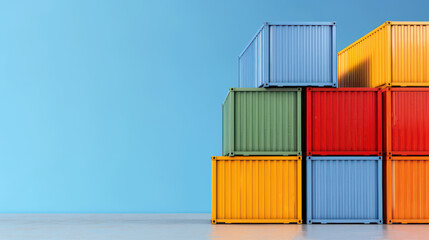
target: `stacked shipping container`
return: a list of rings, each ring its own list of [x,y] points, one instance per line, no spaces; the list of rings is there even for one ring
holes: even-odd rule
[[[336,28],[335,23],[298,23],[280,24],[266,23],[251,41],[239,58],[240,73],[239,86],[244,88],[231,88],[223,106],[223,153],[224,157],[212,157],[213,176],[212,183],[212,223],[302,223],[302,177],[301,98],[302,86],[336,86],[336,67],[335,44]]]
[[[301,182],[302,156],[291,156],[287,157],[281,156],[237,156],[233,157],[225,156],[223,157],[212,157],[212,223],[295,223],[299,224],[302,223],[302,189]]]
[[[319,156],[307,156],[307,223],[377,223],[381,224],[383,219],[382,210],[382,157],[354,156],[327,156],[323,157]]]
[[[384,168],[384,217],[386,223],[429,223],[429,199],[426,194],[429,186],[429,170],[428,166],[429,154],[429,110],[429,78],[429,22],[386,22],[348,47],[338,53],[338,79],[340,87],[382,87],[383,97],[383,152],[385,157]]]
[[[428,166],[429,156],[429,88],[387,88],[383,91],[385,102],[384,116],[385,118],[385,142],[384,147],[387,158],[385,166],[385,182],[386,200],[385,204],[386,218],[386,223],[429,223],[429,198],[425,196],[429,187],[429,170]]]
[[[382,156],[382,94],[380,89],[374,88],[307,88],[306,97],[306,103],[307,155],[343,155]]]
[[[375,88],[337,88],[307,88],[306,99],[306,123],[307,137],[306,142],[307,164],[307,223],[382,223],[382,117],[381,113],[382,107],[382,96],[381,89]]]
[[[223,153],[224,157],[212,157],[212,223],[302,223],[302,188],[301,179],[302,169],[301,122],[301,88],[231,88],[223,104]]]
[[[239,57],[239,87],[280,87],[303,86],[331,86],[336,87],[337,83],[336,32],[336,22],[309,22],[307,23],[266,23],[257,33],[250,43]]]
[[[406,87],[415,86],[429,86],[429,22],[392,22],[388,21],[338,53],[338,81],[339,87],[379,87],[402,86]]]
[[[212,223],[303,223],[303,211],[306,210],[306,223],[382,223],[384,218],[386,223],[429,223],[429,196],[426,192],[429,185],[429,88],[415,88],[429,86],[429,22],[387,22],[338,53],[338,83],[341,88],[323,88],[322,86],[337,87],[335,48],[336,23],[305,23],[279,24],[265,23],[239,58],[239,86],[248,88],[231,88],[223,105],[223,157],[212,157]],[[305,130],[302,136],[302,125]]]
[[[223,156],[246,155],[244,156],[259,155],[298,156],[302,155],[301,140],[301,88],[231,88],[222,107],[223,109]]]

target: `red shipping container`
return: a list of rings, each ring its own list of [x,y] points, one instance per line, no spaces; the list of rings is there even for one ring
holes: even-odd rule
[[[307,129],[306,138],[306,151],[308,156],[315,155],[382,155],[382,93],[380,88],[307,88],[306,97],[306,123]]]
[[[383,90],[384,103],[385,139],[384,150],[388,156],[394,155],[398,156],[405,155],[411,156],[414,155],[429,155],[429,88],[388,88]]]

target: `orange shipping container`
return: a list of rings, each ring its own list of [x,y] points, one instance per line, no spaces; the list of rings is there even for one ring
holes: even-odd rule
[[[295,223],[302,224],[302,156],[287,157],[279,156],[236,156],[234,157],[212,157],[212,223]]]
[[[389,224],[396,223],[429,223],[429,156],[409,157],[390,156],[386,158],[385,165],[385,205],[384,203],[385,222]]]
[[[429,22],[386,22],[349,46],[338,53],[338,83],[339,87],[368,87],[391,86],[429,86]]]

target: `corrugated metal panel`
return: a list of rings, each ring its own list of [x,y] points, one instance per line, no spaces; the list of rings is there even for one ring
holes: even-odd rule
[[[386,122],[385,121],[386,133],[385,150],[388,155],[429,155],[429,98],[429,88],[389,88],[384,90],[385,98],[385,109],[384,111]]]
[[[269,28],[264,25],[258,32],[246,49],[239,58],[239,87],[247,88],[248,87],[258,87],[262,85],[266,82],[268,82],[269,66],[268,68],[269,56],[269,43],[268,45]]]
[[[387,56],[390,51],[388,48],[388,29],[385,24],[383,24],[343,50],[338,53],[338,87],[377,87],[388,81],[390,77],[390,62]]]
[[[317,26],[313,25],[309,26],[270,26],[270,86],[288,86],[292,85],[311,86],[321,86],[332,85],[332,79],[335,74],[335,70],[332,66],[335,56],[333,56],[332,29],[330,25]]]
[[[337,75],[336,66],[336,27],[335,23],[288,23],[282,24],[266,23],[252,41],[239,58],[239,86],[244,87],[297,86],[336,86]]]
[[[224,130],[223,155],[302,155],[301,140],[301,88],[279,88],[275,89],[255,88],[231,88],[224,105],[224,119],[223,128]]]
[[[232,104],[232,100],[233,96],[229,96],[233,93],[229,92],[227,97],[222,105],[222,111],[223,115],[222,124],[222,136],[223,142],[222,155],[228,155],[229,149],[225,146],[230,146],[234,142],[232,141],[233,135],[233,123],[232,118],[233,120],[233,116],[232,114],[234,110]]]
[[[302,190],[301,181],[302,161],[301,157],[239,157],[212,157],[212,223],[302,223]]]
[[[340,87],[366,87],[389,86],[429,86],[429,22],[387,22],[338,53],[338,82]]]
[[[312,156],[307,158],[307,223],[382,223],[382,157],[361,157],[316,157]]]
[[[398,157],[394,156],[388,158],[386,162],[386,171],[385,175],[386,179],[386,200],[385,207],[386,223],[429,223],[429,195],[428,191],[429,187],[429,156],[419,157]]]
[[[307,155],[382,155],[382,92],[377,88],[307,88],[306,99],[307,106],[306,110],[307,138]]]
[[[397,23],[393,22],[392,26],[392,84],[394,86],[428,86],[429,84],[429,22],[419,24],[409,23]]]

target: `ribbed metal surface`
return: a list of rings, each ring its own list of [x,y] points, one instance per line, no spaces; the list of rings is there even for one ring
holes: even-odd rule
[[[322,85],[331,85],[333,82],[333,72],[334,68],[332,66],[334,57],[333,55],[332,26],[312,26],[270,26],[270,84],[277,85],[300,84],[304,86]]]
[[[343,50],[338,53],[338,87],[374,87],[379,86],[388,81],[390,77],[390,71],[391,65],[389,61],[386,57],[390,51],[387,44],[388,40],[388,30],[385,23],[383,24]]]
[[[307,132],[307,155],[382,155],[382,94],[379,89],[361,88],[308,88],[306,94],[307,112],[306,116]]]
[[[301,155],[301,89],[297,88],[279,88],[275,89],[253,88],[235,88],[230,90],[223,107],[224,120],[223,125],[224,140],[223,145],[223,155]]]
[[[386,223],[429,223],[429,157],[397,157],[393,156],[388,159],[386,171],[387,182],[386,191]]]
[[[269,75],[269,54],[269,46],[268,42],[269,28],[263,26],[246,49],[239,58],[239,77],[240,75],[239,87],[245,88],[250,87],[258,87],[262,85],[266,82],[268,82]]]
[[[389,86],[429,86],[429,22],[387,22],[382,25],[338,53],[338,83],[340,87],[366,87]]]
[[[336,74],[336,28],[335,23],[302,23],[280,24],[266,23],[239,58],[239,87],[299,86],[336,86],[336,82],[337,78]]]
[[[429,99],[429,88],[390,88],[384,91],[387,94],[385,103],[386,107],[385,113],[386,119],[386,152],[390,155],[429,155]]]
[[[392,25],[392,85],[407,86],[429,86],[429,22],[421,23],[422,24],[396,23],[399,25]]]
[[[234,132],[233,125],[234,127],[233,120],[234,122],[233,112],[234,114],[233,101],[234,97],[232,93],[230,92],[224,102],[222,106],[222,113],[223,117],[222,122],[222,155],[228,155],[229,153],[232,149],[234,142],[233,137],[234,139]]]
[[[302,213],[301,157],[239,157],[212,157],[212,223],[288,223],[293,222],[298,223],[302,223]]]
[[[316,157],[312,156],[307,158],[307,223],[349,223],[353,222],[360,223],[382,223],[382,157]]]

